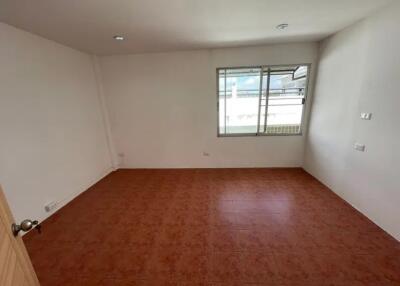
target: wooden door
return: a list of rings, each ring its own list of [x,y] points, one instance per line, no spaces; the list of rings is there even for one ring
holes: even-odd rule
[[[14,237],[11,230],[11,225],[14,221],[14,220],[1,187],[0,188],[0,286],[38,286],[40,285],[23,242],[20,236]]]

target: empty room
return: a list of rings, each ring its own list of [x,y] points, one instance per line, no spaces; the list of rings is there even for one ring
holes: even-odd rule
[[[151,286],[400,286],[400,154],[396,149],[400,145],[400,45],[400,2],[395,0],[85,0],[0,0],[0,286]]]

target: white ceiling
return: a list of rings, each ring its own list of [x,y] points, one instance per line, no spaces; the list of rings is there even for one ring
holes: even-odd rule
[[[4,22],[74,48],[87,52],[100,55],[121,54],[223,47],[319,40],[357,21],[391,1],[392,0],[0,0],[0,21]],[[281,23],[290,23],[289,29],[280,32],[274,27]],[[112,37],[117,34],[125,36],[126,40],[122,42],[115,41]]]

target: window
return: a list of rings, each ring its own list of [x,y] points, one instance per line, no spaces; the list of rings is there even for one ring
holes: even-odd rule
[[[292,65],[288,66],[265,66],[241,68],[217,68],[218,86],[218,136],[288,135],[297,135],[301,133],[304,106],[306,99],[307,87],[310,65]]]

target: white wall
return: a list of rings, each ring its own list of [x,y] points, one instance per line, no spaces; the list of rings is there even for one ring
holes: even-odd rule
[[[318,75],[316,85],[305,158],[305,168],[384,229],[400,240],[400,170],[399,166],[400,154],[397,149],[400,145],[400,84],[400,3],[397,2],[386,9],[335,35],[322,43]],[[353,149],[354,142],[366,143],[366,153],[358,152]],[[373,112],[372,121],[364,121],[360,119],[360,112]]]
[[[124,153],[124,158],[120,158],[122,167],[137,168],[199,167],[260,167],[301,166],[303,162],[304,136],[267,137],[217,138],[216,68],[220,67],[268,64],[284,64],[313,63],[312,70],[314,70],[317,54],[317,44],[302,44],[274,45],[272,46],[165,53],[101,57],[101,64],[105,92],[110,114],[111,127],[117,153]],[[209,157],[203,156],[203,152],[210,153]]]
[[[99,100],[92,57],[28,33],[0,23],[0,173],[0,181],[17,222],[27,218],[42,220],[48,216],[43,207],[49,201],[58,201],[62,205],[97,181],[110,170],[111,165]]]

